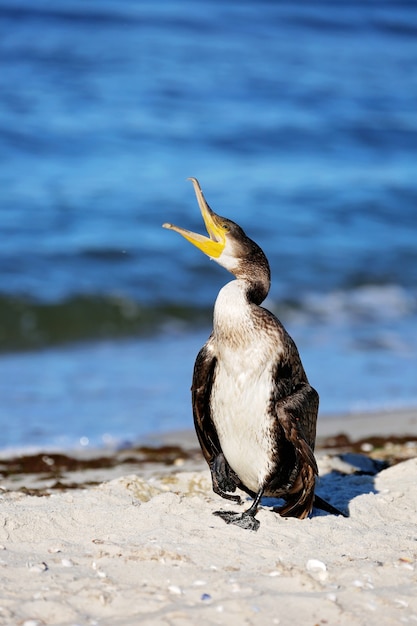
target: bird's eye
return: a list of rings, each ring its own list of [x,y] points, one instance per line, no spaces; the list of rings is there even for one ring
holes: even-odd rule
[[[228,224],[224,223],[222,224],[222,228],[225,232],[229,232],[230,228],[229,228]]]

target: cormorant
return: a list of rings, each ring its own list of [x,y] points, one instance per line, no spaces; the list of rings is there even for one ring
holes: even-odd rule
[[[179,233],[208,256],[233,274],[235,278],[220,290],[214,308],[213,331],[196,358],[192,386],[192,403],[195,428],[203,454],[210,468],[214,493],[241,504],[241,497],[233,494],[238,487],[254,499],[250,508],[242,513],[215,511],[227,522],[256,531],[260,523],[255,517],[262,495],[283,498],[285,502],[277,511],[281,516],[308,517],[314,504],[332,513],[341,513],[313,493],[318,472],[314,452],[319,396],[307,379],[296,345],[279,320],[270,311],[260,306],[270,289],[270,270],[267,258],[258,245],[235,223],[214,213],[207,203],[197,180],[191,179],[209,237],[167,223],[162,226]]]

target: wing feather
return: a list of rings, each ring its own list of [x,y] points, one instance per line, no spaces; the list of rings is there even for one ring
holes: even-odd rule
[[[312,509],[314,498],[315,478],[318,473],[317,465],[314,454],[319,397],[315,389],[309,384],[301,362],[297,348],[291,338],[287,334],[286,359],[277,361],[274,378],[275,386],[273,397],[275,411],[280,428],[277,429],[278,436],[283,438],[291,445],[295,455],[292,468],[289,473],[287,486],[286,503],[279,511],[281,515],[288,515],[302,518],[307,516]],[[283,451],[286,447],[281,440],[276,443]],[[285,463],[285,459],[281,459],[281,463]]]
[[[212,420],[210,408],[210,398],[215,372],[217,359],[214,354],[212,336],[209,339],[198,354],[195,363],[191,390],[192,394],[192,405],[195,429],[204,456],[208,464],[211,465],[213,461],[221,452],[221,448],[215,427]]]

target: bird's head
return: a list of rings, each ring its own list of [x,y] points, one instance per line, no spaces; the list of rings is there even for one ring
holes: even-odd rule
[[[208,237],[168,223],[163,224],[163,227],[177,232],[212,259],[238,277],[243,274],[244,268],[262,258],[263,264],[269,265],[260,247],[247,237],[243,230],[234,222],[218,215],[211,209],[205,199],[197,179],[190,177],[207,231]]]

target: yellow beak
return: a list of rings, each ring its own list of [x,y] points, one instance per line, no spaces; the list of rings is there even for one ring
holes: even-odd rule
[[[164,223],[163,227],[177,232],[211,258],[219,258],[224,250],[226,243],[226,233],[222,223],[222,219],[213,212],[207,203],[204,197],[198,181],[194,178],[190,178],[193,184],[197,199],[209,237],[198,234],[169,223]]]

